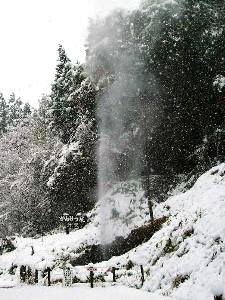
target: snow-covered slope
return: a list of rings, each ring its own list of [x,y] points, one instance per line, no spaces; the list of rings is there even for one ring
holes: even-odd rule
[[[190,190],[172,197],[165,202],[158,205],[155,209],[155,218],[167,215],[168,219],[161,229],[147,242],[119,257],[114,257],[108,261],[97,264],[99,270],[113,266],[120,267],[117,272],[118,282],[135,287],[140,287],[140,271],[137,265],[143,264],[146,278],[143,289],[159,294],[171,296],[176,299],[187,300],[214,300],[215,295],[221,295],[225,298],[225,217],[225,164],[221,164],[201,176]],[[17,239],[17,250],[5,255],[0,256],[0,267],[6,269],[12,264],[21,264],[24,260],[32,265],[53,264],[60,261],[60,256],[77,255],[77,249],[86,243],[97,243],[101,240],[100,233],[100,221],[97,215],[93,215],[93,221],[83,229],[66,236],[61,233],[35,240],[29,239]],[[118,191],[111,196],[113,207],[123,206],[123,218],[119,218],[120,214],[116,214],[117,219],[109,218],[113,223],[116,229],[124,224],[128,224],[121,232],[126,236],[133,227],[143,225],[148,220],[147,207],[140,189],[138,187],[133,196],[126,191],[122,193]],[[123,201],[130,201],[130,206],[126,208],[128,213],[124,212]],[[77,279],[85,274],[82,270],[76,270]],[[31,257],[31,243],[34,247],[36,253]]]
[[[225,297],[225,186],[225,163],[212,169],[200,177],[194,186],[189,191],[170,198],[166,202],[159,205],[156,210],[156,216],[168,215],[168,220],[161,230],[156,233],[149,241],[126,254],[120,257],[114,257],[108,262],[102,263],[101,266],[106,265],[116,265],[120,266],[125,265],[131,260],[134,264],[143,264],[147,277],[143,288],[149,291],[172,296],[178,299],[187,300],[213,300],[215,295]],[[136,286],[135,271],[132,277],[132,270],[121,273],[120,281],[126,284]]]

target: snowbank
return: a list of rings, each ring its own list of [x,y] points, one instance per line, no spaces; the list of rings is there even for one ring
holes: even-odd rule
[[[86,286],[77,286],[70,288],[63,288],[59,286],[47,288],[45,287],[20,287],[9,289],[0,289],[0,298],[6,300],[26,300],[30,299],[35,300],[53,300],[66,300],[70,299],[85,300],[116,300],[125,300],[123,299],[135,300],[139,299],[144,300],[172,300],[171,298],[156,296],[150,294],[143,291],[138,291],[133,289],[120,286],[108,287],[103,288],[99,287],[92,289]]]

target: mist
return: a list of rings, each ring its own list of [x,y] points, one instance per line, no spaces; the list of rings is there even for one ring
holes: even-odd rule
[[[141,0],[112,0],[108,1],[102,0],[94,0],[92,3],[93,8],[96,16],[100,17],[104,17],[106,16],[114,10],[117,9],[121,9],[132,10],[138,8],[139,4],[140,4]]]
[[[102,243],[105,244],[110,242],[118,235],[111,220],[114,202],[112,200],[110,194],[117,184],[122,181],[133,180],[140,182],[143,173],[150,165],[146,166],[145,152],[146,152],[145,146],[150,135],[160,123],[162,113],[160,97],[162,91],[151,71],[147,70],[141,55],[141,48],[140,44],[137,40],[138,32],[141,22],[138,18],[138,14],[135,10],[127,15],[127,10],[116,10],[106,17],[92,22],[89,32],[89,50],[87,60],[91,76],[95,81],[98,92],[98,103],[99,143],[97,156],[98,160],[98,202],[100,206],[100,217],[102,224],[101,231]],[[150,133],[147,133],[147,127]],[[125,223],[121,219],[121,223]]]

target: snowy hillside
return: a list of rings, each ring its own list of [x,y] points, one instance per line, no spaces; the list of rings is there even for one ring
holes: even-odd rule
[[[225,225],[224,221],[225,207],[225,164],[221,164],[201,176],[190,190],[172,197],[165,202],[158,205],[155,209],[155,217],[168,216],[167,221],[159,231],[147,242],[119,257],[114,257],[108,261],[97,264],[99,272],[105,268],[116,266],[120,269],[117,272],[117,282],[133,287],[141,288],[138,264],[143,264],[146,278],[143,288],[148,291],[182,300],[213,300],[215,295],[225,297],[225,265]],[[72,233],[67,236],[62,233],[44,237],[37,240],[17,238],[16,243],[17,249],[7,254],[0,256],[0,266],[4,272],[1,277],[1,284],[10,278],[15,282],[15,277],[8,275],[6,271],[12,264],[16,265],[27,264],[34,267],[43,268],[47,266],[60,265],[60,261],[65,260],[72,255],[76,256],[78,249],[88,243],[100,243],[100,222],[96,214],[98,207],[93,214],[93,221],[83,229]],[[130,198],[130,207],[126,207],[127,211],[121,219],[118,215],[117,221],[128,220],[128,216],[136,211],[123,234],[128,234],[131,229],[147,222],[148,215],[146,215],[147,207],[141,192],[137,189],[133,198],[127,194],[126,201]],[[114,207],[122,205],[125,196],[118,192],[112,196],[112,202]],[[76,267],[76,277],[84,280],[86,275],[82,268]],[[116,230],[123,224],[115,221],[114,225]],[[34,248],[35,254],[31,256],[31,244]],[[138,209],[138,203],[141,198],[141,203]]]
[[[14,242],[16,250],[0,256],[0,269],[8,269],[13,265],[21,265],[25,264],[38,269],[45,269],[46,267],[61,266],[65,262],[70,262],[80,255],[88,245],[101,244],[101,233],[102,223],[107,221],[109,230],[110,230],[108,239],[113,240],[115,236],[127,236],[131,230],[144,224],[149,218],[146,200],[143,195],[139,182],[131,181],[118,184],[106,195],[108,205],[104,220],[99,217],[102,216],[101,209],[99,205],[91,212],[90,216],[91,222],[86,226],[83,229],[74,231],[67,235],[63,232],[41,237],[37,239],[17,237]],[[34,255],[31,254],[34,249]]]
[[[120,266],[125,265],[131,260],[134,264],[143,264],[147,277],[146,281],[143,288],[149,291],[172,296],[177,299],[188,300],[213,300],[215,295],[225,297],[225,245],[224,241],[225,237],[225,225],[224,221],[225,209],[225,163],[210,170],[199,178],[193,188],[186,192],[170,198],[166,202],[159,205],[156,210],[157,217],[168,215],[168,219],[167,224],[146,243],[120,257],[115,257],[105,264],[110,265],[116,265]],[[131,271],[121,274],[120,281],[131,286],[137,286],[137,281],[135,278],[135,272]]]

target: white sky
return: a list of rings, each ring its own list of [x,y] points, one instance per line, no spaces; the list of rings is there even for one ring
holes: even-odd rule
[[[71,60],[74,61],[78,60],[83,61],[85,56],[84,46],[87,33],[88,19],[100,14],[106,14],[114,8],[119,7],[132,8],[137,6],[140,0],[0,0],[0,90],[6,97],[13,91],[25,101],[29,101],[32,105],[36,104],[42,93],[49,93],[52,80],[53,82],[57,56],[57,52],[58,44],[62,44]]]

